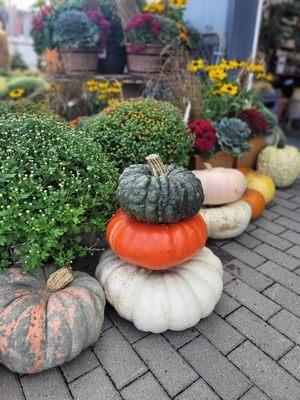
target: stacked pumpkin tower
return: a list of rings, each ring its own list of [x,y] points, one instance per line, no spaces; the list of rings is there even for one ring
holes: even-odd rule
[[[222,279],[223,271],[221,261],[205,246],[207,238],[207,229],[206,224],[199,211],[204,199],[201,182],[187,169],[174,165],[165,166],[159,156],[154,154],[147,157],[147,165],[138,164],[126,168],[120,178],[117,196],[121,207],[108,224],[106,235],[110,248],[104,252],[97,267],[96,276],[104,289],[107,299],[122,317],[133,322],[138,329],[157,333],[169,330],[181,330],[189,328],[212,312],[222,293],[223,283]]]

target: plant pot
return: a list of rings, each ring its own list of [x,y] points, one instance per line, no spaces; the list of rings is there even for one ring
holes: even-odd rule
[[[98,68],[101,73],[106,74],[122,74],[127,63],[126,48],[115,41],[108,41],[106,48],[106,53],[104,58],[100,58],[98,62]]]
[[[60,50],[63,62],[65,71],[66,74],[79,73],[96,72],[98,65],[98,49],[93,47],[93,48],[64,49]]]
[[[162,64],[161,52],[164,46],[158,45],[144,45],[143,49],[139,49],[131,44],[126,44],[127,55],[128,71],[133,74],[137,75],[152,74],[158,73]]]
[[[196,170],[200,170],[205,169],[204,163],[208,163],[213,167],[215,167],[232,168],[233,164],[234,158],[233,156],[224,152],[219,151],[218,153],[206,160],[203,160],[203,159],[200,155],[194,154],[195,164],[195,168]]]
[[[266,139],[263,137],[257,137],[255,138],[249,139],[248,143],[251,147],[250,151],[245,153],[243,157],[241,159],[237,159],[237,167],[244,167],[252,169],[255,169],[258,156],[258,155],[262,149],[266,146]]]
[[[62,74],[64,73],[64,65],[61,56],[60,52],[56,49],[47,49],[44,51],[45,71],[48,76]]]

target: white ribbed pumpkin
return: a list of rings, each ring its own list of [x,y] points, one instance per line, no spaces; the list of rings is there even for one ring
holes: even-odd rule
[[[208,164],[205,165],[207,169],[203,170],[197,170],[193,171],[196,177],[201,181],[204,193],[204,205],[218,205],[231,203],[236,201],[241,198],[247,187],[247,182],[245,176],[241,172],[236,169],[230,168],[223,168],[219,167],[213,168]]]
[[[214,239],[227,239],[236,237],[243,233],[247,227],[251,219],[252,211],[251,207],[247,202],[240,200],[233,203],[222,206],[201,209],[200,213],[204,219],[207,225],[208,237]]]
[[[201,319],[209,315],[213,310],[220,298],[223,286],[223,270],[221,262],[208,248],[204,249],[195,255],[188,261],[180,265],[167,270],[159,271],[147,270],[123,261],[109,249],[105,251],[100,260],[96,270],[96,277],[104,289],[107,300],[114,307],[121,317],[133,322],[138,329],[155,333],[163,332],[169,329],[177,331],[186,329],[193,326]]]

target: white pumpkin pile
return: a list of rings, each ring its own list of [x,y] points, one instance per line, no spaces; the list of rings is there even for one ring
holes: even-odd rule
[[[208,237],[214,239],[227,239],[236,237],[242,234],[247,227],[251,219],[252,213],[252,208],[247,202],[241,199],[247,187],[247,181],[244,175],[236,169],[218,167],[213,169],[209,164],[205,164],[206,170],[198,170],[192,171],[201,182],[204,192],[204,204],[206,208],[201,209],[200,213],[206,222],[208,231]]]

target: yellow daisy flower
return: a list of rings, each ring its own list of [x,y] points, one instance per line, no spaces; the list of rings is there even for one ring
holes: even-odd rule
[[[238,92],[239,89],[237,85],[231,84],[225,84],[220,87],[220,89],[221,93],[228,94],[235,96]]]
[[[187,68],[188,71],[193,72],[197,72],[201,69],[204,69],[205,65],[203,59],[199,58],[198,60],[193,60],[189,61]]]
[[[153,13],[162,13],[165,9],[165,8],[164,4],[160,1],[154,1],[154,2],[150,4],[145,6],[143,10],[146,12]]]
[[[223,70],[219,68],[214,68],[216,69],[211,69],[209,72],[209,78],[214,81],[215,80],[223,80],[227,77],[227,73],[223,71]]]
[[[11,90],[9,93],[10,98],[15,99],[19,98],[24,94],[25,90],[22,88],[18,88]]]
[[[230,69],[235,69],[239,68],[239,64],[236,60],[233,60],[229,61],[228,65]]]
[[[168,0],[170,6],[177,8],[181,8],[186,5],[187,5],[188,0]]]
[[[98,85],[97,85],[99,89],[105,89],[109,87],[109,82],[102,81],[104,82],[98,82]]]
[[[121,101],[115,98],[111,98],[113,99],[109,99],[108,102],[108,106],[115,106],[119,104],[120,102]]]
[[[98,94],[98,99],[102,101],[106,99],[107,97],[107,95],[105,94],[100,94],[99,96]]]

